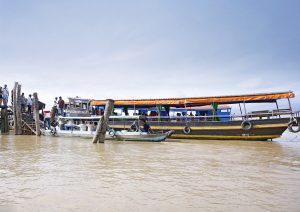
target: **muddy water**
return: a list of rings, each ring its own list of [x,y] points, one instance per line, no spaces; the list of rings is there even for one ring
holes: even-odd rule
[[[25,136],[0,135],[0,211],[300,211],[300,141],[286,142],[204,141],[186,141],[155,143],[118,142],[108,142],[96,145],[85,139],[60,138]]]

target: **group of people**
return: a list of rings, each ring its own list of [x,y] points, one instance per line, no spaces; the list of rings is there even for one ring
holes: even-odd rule
[[[24,93],[22,93],[20,97],[21,109],[22,113],[28,112],[26,113],[31,114],[32,112],[32,107],[33,101],[32,96],[30,93],[27,98],[26,98]]]
[[[20,97],[21,109],[22,113],[28,112],[26,113],[31,114],[32,112],[32,104],[33,102],[31,93],[27,98],[26,98],[23,92]],[[5,84],[3,88],[0,85],[0,106],[8,106],[9,95],[9,91],[7,85]],[[13,99],[12,100],[13,102]]]
[[[65,112],[64,111],[65,107],[65,103],[61,96],[58,98],[59,97],[55,97],[53,108],[55,109],[55,115],[65,116]],[[46,128],[50,129],[50,123],[51,115],[51,111],[49,110],[43,110],[43,114],[44,126],[45,130]]]
[[[8,104],[9,93],[6,83],[3,88],[0,86],[0,106],[7,106]]]
[[[64,110],[65,108],[65,103],[61,96],[59,98],[55,97],[53,108],[54,106],[56,109],[56,114],[58,115],[65,116]]]

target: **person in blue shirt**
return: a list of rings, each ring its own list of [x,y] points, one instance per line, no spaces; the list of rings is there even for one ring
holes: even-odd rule
[[[144,126],[141,128],[141,131],[149,133],[154,133],[150,126],[147,122],[146,118],[143,118],[140,120],[141,122],[140,126]]]

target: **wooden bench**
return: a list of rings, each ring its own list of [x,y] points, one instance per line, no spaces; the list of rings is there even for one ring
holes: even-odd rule
[[[247,114],[248,116],[252,118],[256,118],[259,117],[257,118],[262,119],[264,117],[270,118],[272,116],[272,112],[268,110],[262,110],[258,111],[253,111]]]
[[[272,110],[272,113],[274,116],[287,115],[291,114],[293,112],[289,109],[275,109],[277,110]]]

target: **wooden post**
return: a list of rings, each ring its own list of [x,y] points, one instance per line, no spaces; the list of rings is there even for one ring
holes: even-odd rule
[[[16,105],[16,94],[18,83],[19,82],[15,82],[13,90],[13,96],[12,94],[13,102],[13,117],[14,123],[15,135],[17,135],[17,127],[18,129],[17,124],[18,124],[17,120]]]
[[[38,94],[36,92],[34,93],[33,94],[34,112],[35,123],[36,127],[36,136],[40,136],[41,134],[40,127],[39,112]]]
[[[110,99],[108,99],[106,103],[104,114],[100,119],[97,126],[97,131],[96,129],[95,135],[93,139],[93,143],[98,143],[96,142],[103,143],[104,143],[105,137],[106,132],[109,120],[109,116],[111,115],[114,104],[114,100]]]
[[[279,108],[277,100],[276,101],[277,114],[279,114],[279,118],[281,118],[280,111],[279,113]]]
[[[21,95],[21,86],[19,83],[17,86],[16,98],[15,100],[16,104],[16,108],[17,122],[17,127],[18,125],[17,131],[17,135],[21,135],[23,134],[22,129],[22,120],[21,103],[21,99],[20,101]]]
[[[7,108],[2,108],[1,113],[1,133],[7,133],[9,132],[9,128],[8,115]]]
[[[55,117],[56,115],[56,111],[57,107],[55,106],[54,105],[51,109],[50,116],[50,124],[52,127],[56,127],[56,121]]]
[[[239,106],[242,119],[244,120],[243,114],[240,102],[239,105]]]

